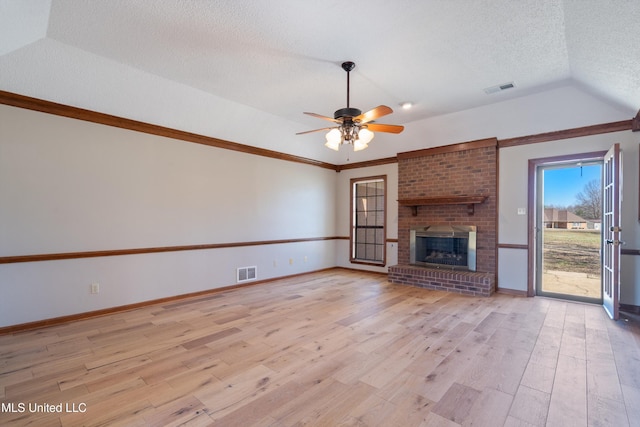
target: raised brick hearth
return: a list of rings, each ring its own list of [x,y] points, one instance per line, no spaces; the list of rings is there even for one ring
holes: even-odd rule
[[[495,290],[497,226],[496,222],[497,200],[497,142],[494,138],[454,145],[398,154],[398,196],[400,203],[398,210],[398,265],[389,267],[389,278],[393,282],[472,295],[490,296]],[[415,226],[440,225],[477,226],[476,271],[451,271],[445,268],[437,269],[410,265],[410,229]],[[466,196],[479,196],[482,202],[474,204],[472,210],[467,204],[424,204],[415,207],[401,204],[403,200],[466,199]]]
[[[405,284],[435,290],[440,290],[468,295],[479,296],[490,296],[495,290],[495,285],[494,274],[490,273],[457,271],[421,267],[409,265],[397,265],[389,267],[388,275],[390,283]]]

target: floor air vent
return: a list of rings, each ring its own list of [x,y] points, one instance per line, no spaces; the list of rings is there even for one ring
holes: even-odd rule
[[[237,269],[237,283],[239,283],[254,280],[257,278],[257,266],[252,266],[248,267],[242,267]]]

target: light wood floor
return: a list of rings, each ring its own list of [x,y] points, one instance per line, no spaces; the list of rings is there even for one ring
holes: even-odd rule
[[[79,425],[352,426],[477,426],[640,426],[640,326],[634,317],[612,323],[600,307],[554,300],[497,295],[490,298],[468,297],[390,284],[383,275],[336,269],[167,304],[6,336],[0,336],[0,425]],[[32,413],[28,405],[45,404],[86,412]],[[9,413],[11,403],[16,411],[24,404],[24,412]]]

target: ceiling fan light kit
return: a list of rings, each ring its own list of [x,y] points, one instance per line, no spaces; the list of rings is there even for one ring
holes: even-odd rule
[[[325,146],[338,152],[341,145],[346,144],[352,144],[354,151],[359,151],[367,148],[369,143],[375,136],[374,131],[392,133],[401,133],[405,127],[397,125],[379,124],[372,123],[376,119],[392,113],[394,111],[389,107],[381,105],[363,114],[360,109],[349,107],[350,95],[350,81],[349,74],[355,67],[355,63],[349,61],[342,63],[342,67],[347,73],[347,107],[336,110],[333,118],[313,113],[305,112],[305,114],[333,122],[339,125],[337,126],[296,133],[297,135],[327,130]]]
[[[355,125],[348,128],[344,127],[334,128],[327,133],[325,146],[335,151],[339,151],[340,145],[344,143],[350,143],[354,146],[354,151],[359,151],[368,147],[368,143],[374,138],[375,134],[366,128],[365,127],[359,128]]]

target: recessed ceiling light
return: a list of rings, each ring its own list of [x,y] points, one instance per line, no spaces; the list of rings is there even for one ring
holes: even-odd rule
[[[399,105],[403,108],[401,109],[407,110],[411,109],[413,107],[413,103],[411,102],[405,101],[407,102],[403,102]]]

